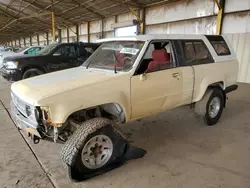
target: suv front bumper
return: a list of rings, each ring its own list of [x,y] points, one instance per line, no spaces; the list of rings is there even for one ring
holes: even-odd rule
[[[17,81],[21,79],[21,72],[19,70],[15,69],[12,70],[6,69],[2,67],[0,70],[0,74],[3,75],[1,76],[10,82],[12,82]]]
[[[41,136],[39,132],[38,132],[36,128],[34,128],[34,123],[20,113],[12,101],[11,102],[10,106],[11,108],[11,116],[17,127],[22,130],[33,135],[35,135],[41,138]]]

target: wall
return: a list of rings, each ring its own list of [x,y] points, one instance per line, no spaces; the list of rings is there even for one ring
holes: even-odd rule
[[[146,34],[168,34],[172,33],[179,34],[216,34],[218,8],[214,0],[183,0],[179,2],[167,3],[146,8],[145,13],[145,30]],[[249,52],[250,36],[250,0],[226,0],[225,9],[225,14],[223,23],[222,32],[229,40],[233,46],[240,63],[240,69],[238,79],[241,82],[246,82],[250,83],[250,70],[249,66],[250,62]],[[136,19],[132,13],[128,12],[117,16],[113,16],[100,20],[90,22],[90,41],[93,42],[102,37],[106,38],[109,37],[114,37],[114,31],[110,26],[116,22],[122,22],[134,19]],[[79,37],[80,41],[87,42],[88,38],[87,31],[87,23],[79,23]],[[67,42],[67,29],[62,29],[62,42]],[[75,26],[71,28],[74,32],[69,31],[70,41],[73,41],[75,36]],[[39,34],[40,44],[44,44],[46,41],[46,35]],[[49,37],[50,41],[51,37]]]

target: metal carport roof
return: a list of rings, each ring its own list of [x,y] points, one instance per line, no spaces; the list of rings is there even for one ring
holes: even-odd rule
[[[172,0],[102,0],[0,0],[0,41],[15,40],[21,37],[29,36],[43,32],[51,32],[51,12],[53,11],[55,15],[55,19],[56,27],[67,27],[84,22],[96,20],[105,18],[113,15],[117,15],[129,11],[129,6],[135,10],[155,3],[171,1]]]

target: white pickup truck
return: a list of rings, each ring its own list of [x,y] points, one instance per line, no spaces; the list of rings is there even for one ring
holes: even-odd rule
[[[118,130],[115,124],[121,124],[177,107],[191,105],[194,109],[198,117],[208,125],[212,125],[217,123],[226,104],[226,94],[237,89],[238,62],[232,48],[223,36],[203,35],[140,35],[142,36],[106,39],[101,40],[102,45],[97,50],[82,66],[36,77],[14,83],[11,88],[12,102],[12,115],[18,127],[29,133],[34,142],[38,143],[40,138],[49,138],[56,142],[60,141],[65,142],[61,155],[65,164],[72,166],[76,165],[80,171],[101,169],[110,163],[117,153],[119,146],[114,136]]]

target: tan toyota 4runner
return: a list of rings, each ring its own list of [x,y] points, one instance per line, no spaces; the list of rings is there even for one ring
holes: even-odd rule
[[[18,127],[28,133],[36,144],[41,138],[54,140],[54,142],[65,142],[61,154],[64,163],[71,166],[77,165],[80,171],[98,170],[109,164],[120,147],[114,135],[120,132],[116,125],[131,121],[174,108],[190,104],[199,118],[207,125],[213,125],[217,123],[226,104],[226,94],[237,89],[237,83],[238,63],[233,50],[223,36],[205,35],[141,35],[141,36],[107,39],[99,40],[102,44],[97,50],[83,65],[79,67],[39,76],[14,83],[11,87],[12,100],[11,105],[13,119]]]

